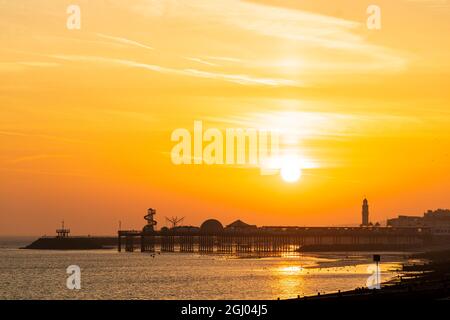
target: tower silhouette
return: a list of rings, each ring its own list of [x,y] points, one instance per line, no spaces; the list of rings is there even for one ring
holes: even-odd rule
[[[368,200],[366,199],[363,200],[362,211],[362,222],[361,226],[368,226],[369,224],[369,209]]]
[[[152,208],[149,208],[147,212],[147,215],[144,216],[144,218],[147,222],[148,223],[144,226],[143,231],[145,233],[153,233],[156,225],[157,225],[156,219],[155,221],[154,218],[155,213],[156,215],[156,210]]]

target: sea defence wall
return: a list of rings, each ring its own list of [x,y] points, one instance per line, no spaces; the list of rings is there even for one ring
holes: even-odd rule
[[[38,239],[29,245],[24,248],[27,249],[54,250],[79,250],[102,249],[111,249],[116,248],[117,244],[117,237],[89,237],[75,236],[73,237],[42,237]]]

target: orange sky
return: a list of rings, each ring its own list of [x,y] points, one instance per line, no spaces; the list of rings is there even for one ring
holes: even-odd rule
[[[450,0],[378,0],[382,15],[382,30],[368,30],[366,9],[373,1],[348,0],[340,1],[137,0],[125,1],[76,1],[81,9],[81,30],[68,30],[66,9],[73,1],[32,0],[0,2],[0,235],[52,234],[63,218],[74,234],[113,234],[120,219],[124,228],[142,228],[146,207],[156,207],[159,226],[164,226],[164,216],[185,216],[185,224],[197,225],[207,218],[214,217],[226,224],[238,218],[259,225],[335,225],[359,223],[362,198],[368,196],[373,223],[401,214],[421,215],[425,210],[450,206],[449,188],[450,108]],[[248,127],[281,128],[295,136],[295,151],[315,164],[312,168],[303,168],[301,180],[287,184],[277,175],[261,175],[259,168],[215,165],[174,165],[170,159],[172,131],[178,128],[193,130],[193,120],[201,120],[206,128]]]

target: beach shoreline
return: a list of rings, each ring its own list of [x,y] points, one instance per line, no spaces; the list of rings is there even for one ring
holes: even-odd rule
[[[328,294],[300,297],[290,300],[307,301],[351,301],[394,300],[450,300],[450,250],[430,251],[412,254],[409,259],[416,262],[410,263],[403,263],[401,273],[398,278],[382,283],[380,289],[358,288],[351,290]]]

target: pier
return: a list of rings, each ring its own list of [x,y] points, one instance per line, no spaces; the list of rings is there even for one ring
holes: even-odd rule
[[[339,228],[317,227],[304,228],[296,227],[262,227],[252,231],[225,231],[214,233],[205,233],[200,230],[196,232],[185,232],[177,230],[171,230],[147,232],[132,230],[123,230],[118,232],[118,252],[122,251],[123,246],[126,252],[132,252],[140,248],[140,252],[188,252],[211,253],[259,253],[292,252],[310,248],[320,249],[349,248],[345,251],[374,248],[381,249],[399,249],[420,248],[428,239],[430,235],[428,231],[423,229],[379,227],[367,228]]]
[[[306,227],[284,226],[267,226],[259,227],[237,220],[224,227],[219,220],[211,219],[204,221],[200,227],[188,226],[179,226],[178,222],[184,220],[175,217],[167,220],[173,223],[171,228],[164,227],[159,230],[155,230],[157,223],[154,217],[156,213],[156,209],[150,208],[144,218],[147,223],[142,230],[118,230],[118,251],[122,252],[122,246],[128,253],[140,249],[141,252],[184,252],[215,253],[256,253],[260,254],[305,251],[365,251],[376,250],[383,251],[418,249],[432,240],[431,230],[427,228],[383,227],[369,223],[369,213],[368,200],[364,199],[362,209],[362,223],[360,227]]]

